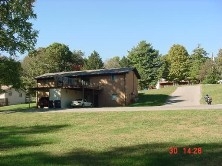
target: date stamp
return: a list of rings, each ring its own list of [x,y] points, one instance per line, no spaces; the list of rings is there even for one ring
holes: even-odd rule
[[[170,147],[169,150],[169,154],[172,155],[182,154],[191,155],[201,155],[203,152],[202,147],[181,147],[183,148],[179,147],[181,148],[175,147]]]

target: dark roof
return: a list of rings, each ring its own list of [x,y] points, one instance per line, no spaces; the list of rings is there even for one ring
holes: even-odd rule
[[[72,77],[91,76],[108,75],[115,74],[122,74],[127,73],[131,71],[135,71],[134,72],[139,80],[140,78],[140,76],[136,68],[131,67],[128,67],[124,68],[120,68],[104,69],[91,70],[77,71],[62,72],[54,73],[48,73],[35,77],[35,79],[45,79],[54,78],[54,76]]]

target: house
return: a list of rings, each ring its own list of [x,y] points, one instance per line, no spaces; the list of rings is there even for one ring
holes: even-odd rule
[[[26,95],[25,91],[20,89],[18,90],[17,90],[11,86],[1,86],[0,101],[0,106],[12,105],[17,104],[25,103],[26,99]]]
[[[183,80],[175,83],[176,82],[170,81],[165,80],[167,79],[162,78],[159,80],[158,81],[156,85],[156,89],[160,89],[165,87],[177,85],[188,85],[189,83],[189,81],[187,81]]]
[[[97,70],[75,71],[54,73],[49,73],[36,77],[37,83],[37,87],[34,88],[37,94],[37,101],[42,97],[49,97],[49,101],[58,101],[62,104],[58,107],[65,108],[70,107],[71,101],[79,98],[83,98],[93,103],[93,106],[97,107],[101,107],[122,106],[128,105],[133,102],[137,98],[138,94],[138,79],[140,79],[140,76],[136,68],[129,67],[127,68],[99,69]]]

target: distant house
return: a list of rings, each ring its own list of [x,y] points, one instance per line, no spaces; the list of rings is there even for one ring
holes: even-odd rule
[[[42,97],[49,97],[50,102],[51,101],[59,100],[61,104],[61,108],[65,108],[70,107],[71,101],[80,98],[85,99],[93,103],[93,106],[98,107],[123,106],[128,105],[133,102],[134,102],[138,95],[138,79],[140,79],[140,76],[136,68],[131,68],[129,67],[127,68],[100,69],[98,70],[74,71],[67,72],[49,73],[36,77],[37,83],[37,87],[33,88],[37,91],[37,101]]]
[[[183,80],[176,83],[172,81],[167,81],[166,79],[162,78],[159,80],[158,81],[156,85],[156,89],[160,89],[165,87],[177,85],[188,85],[189,83],[189,81],[185,81]]]
[[[24,90],[17,90],[13,88],[10,86],[1,86],[0,99],[0,106],[12,105],[17,104],[25,103],[26,99],[26,94]]]
[[[222,80],[218,80],[217,83],[222,84]]]

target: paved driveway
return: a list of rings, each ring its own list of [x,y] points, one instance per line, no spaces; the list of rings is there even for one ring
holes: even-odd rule
[[[200,85],[195,85],[191,86],[183,86],[179,87],[172,93],[170,98],[169,99],[166,103],[166,105],[181,106],[195,106],[200,105],[201,94],[201,90]]]

